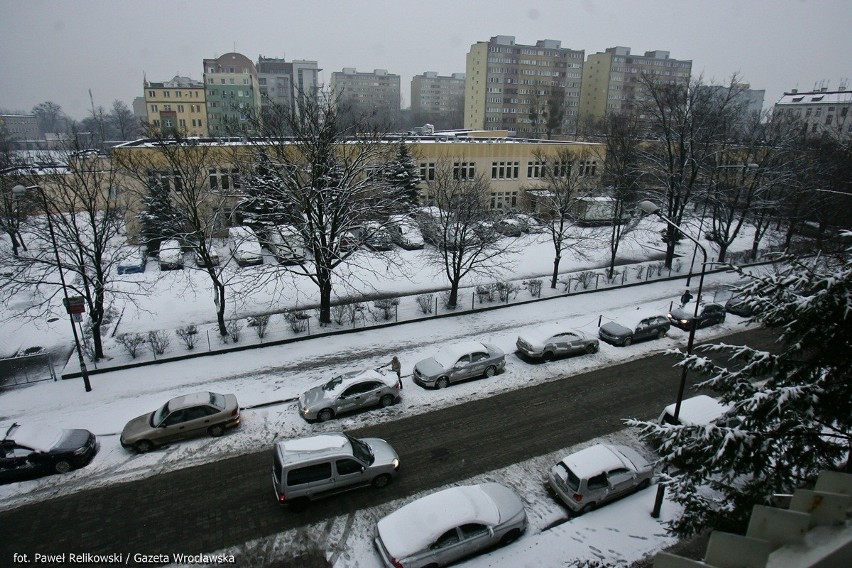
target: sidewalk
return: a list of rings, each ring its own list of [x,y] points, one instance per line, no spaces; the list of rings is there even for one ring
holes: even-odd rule
[[[442,297],[449,289],[397,297],[371,299],[332,307],[332,324],[323,326],[319,323],[315,308],[303,308],[269,314],[264,334],[259,333],[259,316],[229,321],[235,334],[225,337],[220,336],[215,322],[195,326],[192,349],[180,340],[174,329],[163,330],[157,334],[169,344],[157,355],[147,343],[133,359],[115,338],[120,336],[121,318],[104,337],[105,358],[97,362],[87,361],[89,375],[125,369],[278,345],[311,339],[361,331],[367,328],[379,329],[419,321],[464,315],[616,288],[625,288],[656,282],[688,278],[686,263],[676,263],[673,269],[665,268],[661,259],[617,266],[615,276],[611,282],[606,277],[607,268],[591,268],[562,274],[555,290],[549,287],[550,277],[495,283],[485,286],[460,288],[456,309],[445,308]],[[72,353],[61,374],[63,380],[82,377],[76,353]],[[724,272],[725,268],[707,270],[707,273]],[[759,260],[749,265],[765,264]]]

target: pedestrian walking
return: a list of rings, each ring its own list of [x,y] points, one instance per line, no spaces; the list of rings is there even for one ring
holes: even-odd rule
[[[681,307],[685,306],[688,303],[693,299],[693,297],[687,288],[683,294],[680,299],[681,303]]]

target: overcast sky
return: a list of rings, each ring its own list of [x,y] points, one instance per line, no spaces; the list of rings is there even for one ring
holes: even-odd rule
[[[756,89],[766,89],[766,104],[771,104],[790,88],[809,89],[822,82],[834,90],[844,78],[852,89],[852,3],[848,0],[671,0],[567,1],[379,0],[342,1],[174,0],[170,2],[70,0],[0,0],[0,109],[29,112],[35,104],[48,100],[56,101],[70,117],[81,119],[90,111],[89,88],[97,105],[109,107],[116,98],[131,105],[134,98],[143,95],[143,73],[152,81],[166,81],[178,74],[202,80],[202,60],[236,50],[256,62],[258,55],[319,61],[322,82],[330,83],[331,73],[350,66],[366,72],[380,67],[400,76],[404,108],[410,104],[410,77],[429,70],[444,75],[465,71],[465,57],[471,44],[498,35],[514,35],[518,44],[533,44],[540,39],[559,39],[564,47],[585,50],[586,55],[614,46],[629,46],[634,54],[655,50],[668,50],[673,58],[693,60],[693,74],[720,82],[737,72]]]

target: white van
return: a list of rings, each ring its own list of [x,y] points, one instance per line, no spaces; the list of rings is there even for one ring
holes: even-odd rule
[[[281,264],[298,264],[304,261],[307,253],[303,241],[302,237],[298,230],[293,225],[278,225],[269,230],[268,237],[265,244],[269,250]]]

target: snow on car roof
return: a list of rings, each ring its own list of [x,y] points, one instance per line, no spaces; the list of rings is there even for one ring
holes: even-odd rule
[[[699,395],[682,401],[678,419],[681,424],[690,425],[705,425],[709,424],[727,412],[731,408],[721,403],[712,397],[705,395]],[[665,407],[661,420],[667,414],[673,417],[675,409],[676,402]]]
[[[528,331],[524,331],[520,336],[526,340],[530,340],[537,343],[543,343],[556,334],[570,332],[582,336],[581,333],[562,324],[556,323],[551,323],[538,326]]]
[[[205,391],[176,397],[169,401],[169,409],[172,410],[200,404],[209,404],[211,401],[211,394],[209,391]]]
[[[337,376],[341,378],[340,384],[335,385],[333,391],[335,393],[344,389],[352,384],[366,380],[377,380],[389,385],[396,384],[396,379],[390,381],[386,374],[375,369],[367,369],[367,370],[347,372]],[[319,386],[323,386],[329,382],[327,381]]]
[[[47,452],[57,444],[63,437],[65,431],[50,426],[35,424],[28,424],[14,426],[6,437],[19,445],[43,452]]]
[[[597,444],[566,456],[562,461],[575,475],[582,479],[587,479],[601,473],[626,466],[610,445],[602,444]]]
[[[499,522],[500,518],[497,506],[480,485],[453,487],[425,496],[410,503],[381,519],[377,526],[382,541],[389,553],[395,558],[403,558],[424,549],[450,528],[476,522],[492,526]]]
[[[328,433],[319,435],[282,441],[277,444],[286,452],[292,452],[296,453],[307,452],[319,452],[344,448],[349,442],[348,438],[342,433]]]
[[[452,365],[462,356],[471,352],[488,351],[488,349],[482,342],[468,341],[453,344],[443,347],[435,354],[434,359],[439,362],[442,366],[446,367]]]

